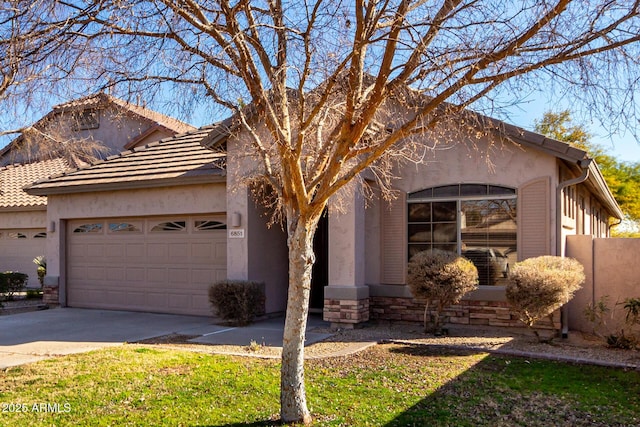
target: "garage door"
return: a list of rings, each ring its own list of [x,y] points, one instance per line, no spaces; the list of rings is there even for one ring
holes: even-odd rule
[[[0,271],[18,271],[29,275],[29,287],[40,287],[37,275],[37,268],[33,261],[35,257],[44,255],[45,251],[46,233],[44,229],[0,229]]]
[[[67,305],[74,307],[114,309],[196,315],[212,315],[208,299],[208,289],[213,282],[226,278],[226,228],[223,217],[210,216],[205,217],[133,218],[69,221],[67,228]]]

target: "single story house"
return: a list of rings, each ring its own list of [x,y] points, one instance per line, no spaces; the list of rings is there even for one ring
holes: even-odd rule
[[[346,214],[330,208],[320,223],[315,243],[317,257],[310,309],[324,312],[324,318],[336,325],[350,326],[373,319],[421,321],[423,307],[413,299],[406,285],[406,263],[413,252],[434,247],[456,251],[474,260],[481,274],[480,288],[450,310],[452,323],[503,326],[519,325],[506,304],[504,282],[509,269],[516,261],[539,255],[564,255],[566,235],[576,234],[608,237],[610,219],[623,217],[595,162],[582,149],[488,118],[489,131],[479,138],[469,135],[435,153],[432,159],[397,171],[397,199],[390,203],[378,200],[365,201],[357,191],[350,194]],[[77,169],[31,185],[26,191],[32,196],[47,196],[47,286],[58,291],[54,299],[61,305],[201,315],[210,315],[207,291],[210,284],[222,278],[265,281],[267,313],[282,312],[286,307],[287,263],[286,234],[278,227],[269,227],[262,208],[239,181],[247,164],[241,150],[243,135],[230,132],[225,122],[138,147],[88,167]]]
[[[29,274],[29,287],[39,286],[34,258],[45,254],[45,244],[47,231],[47,197],[29,195],[22,190],[25,186],[83,164],[71,158],[56,157],[40,159],[31,152],[19,149],[25,138],[31,138],[30,147],[37,147],[42,138],[55,138],[59,143],[89,139],[100,143],[108,149],[105,156],[193,129],[190,125],[143,107],[131,104],[107,94],[99,93],[56,106],[46,115],[0,151],[0,271],[12,270]]]

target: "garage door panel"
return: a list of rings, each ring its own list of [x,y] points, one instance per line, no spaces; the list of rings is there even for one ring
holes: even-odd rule
[[[47,233],[44,229],[0,229],[0,265],[1,271],[17,271],[27,274],[29,277],[28,285],[31,287],[38,287],[39,283],[37,275],[37,267],[33,262],[34,257],[45,255],[45,250],[46,238],[35,238],[36,235]]]
[[[215,282],[218,276],[216,270],[206,269],[192,269],[191,274],[191,282],[195,284],[207,284],[209,285]]]
[[[149,242],[147,245],[147,257],[155,259],[159,261],[164,261],[168,260],[168,248],[166,243]]]
[[[168,249],[169,259],[172,262],[177,262],[186,263],[190,262],[190,247],[189,243],[183,242],[177,242],[170,245]]]
[[[227,277],[226,270],[219,269],[217,270],[216,271],[216,277],[215,281],[221,281],[226,280]]]
[[[146,307],[147,294],[143,292],[139,292],[127,291],[127,300],[126,305],[133,307]]]
[[[226,229],[201,231],[196,229],[194,218],[184,217],[165,222],[186,226],[178,230],[149,231],[160,221],[151,219],[95,220],[102,224],[134,222],[138,225],[135,232],[122,231],[101,233],[68,233],[67,305],[75,306],[202,315],[211,315],[208,299],[208,288],[214,281],[226,279]],[[68,229],[73,231],[81,221],[72,221]]]
[[[125,253],[125,244],[115,244],[111,243],[104,245],[104,256],[108,258],[112,261],[119,260],[124,257]]]
[[[125,280],[128,282],[135,282],[146,283],[146,269],[142,267],[129,267],[126,269]]]
[[[215,248],[214,258],[220,260],[224,261],[225,267],[226,265],[226,253],[227,255],[226,246],[226,242],[215,242],[214,246]]]
[[[168,279],[168,283],[176,285],[181,284],[190,283],[190,268],[173,267],[169,267],[167,270]]]
[[[181,294],[177,294],[173,295],[170,295],[169,302],[169,308],[174,309],[188,309],[192,306],[191,297],[187,295]]]
[[[104,257],[105,255],[105,248],[104,243],[90,243],[85,246],[85,251],[83,255],[84,257],[93,258],[100,257]]]
[[[147,282],[151,284],[154,283],[165,283],[166,281],[167,273],[166,268],[162,267],[149,267],[146,269],[147,275]]]
[[[86,278],[90,281],[100,281],[104,279],[106,275],[106,271],[105,267],[101,266],[90,266],[85,269]]]
[[[147,258],[145,243],[126,243],[126,250],[123,250],[119,253],[126,254],[126,257],[132,259],[137,259],[141,261]]]
[[[121,291],[115,291],[112,290],[105,292],[105,303],[110,304],[121,305],[126,303],[128,299],[127,296],[127,292],[123,290]]]
[[[111,282],[120,282],[124,280],[125,278],[125,270],[121,268],[107,268],[105,271],[105,277],[106,281]]]

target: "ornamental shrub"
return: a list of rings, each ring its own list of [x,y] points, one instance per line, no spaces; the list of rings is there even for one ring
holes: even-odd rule
[[[553,325],[552,313],[563,305],[570,301],[576,291],[580,289],[585,279],[583,266],[574,259],[555,256],[540,256],[542,257],[531,258],[515,264],[511,270],[506,290],[506,296],[514,312],[525,325],[532,329],[534,323],[545,316],[549,317]]]
[[[17,272],[8,271],[6,272],[0,273],[0,295],[4,300],[8,300],[12,299],[14,294],[23,290],[27,283],[28,279],[28,275],[23,273]]]
[[[264,314],[265,310],[265,300],[264,283],[253,281],[245,281],[223,280],[212,285],[209,290],[209,300],[214,310],[214,314],[222,318],[230,324],[241,326],[251,323],[255,317]]]
[[[611,309],[609,305],[609,296],[605,295],[600,298],[596,303],[589,303],[583,312],[586,318],[593,326],[592,333],[605,341],[609,347],[624,349],[640,349],[640,333],[638,327],[640,324],[640,297],[630,298],[626,298],[621,302],[616,302]],[[621,306],[624,311],[624,318],[620,315]]]
[[[477,288],[478,284],[478,271],[472,262],[452,252],[434,249],[417,253],[409,260],[407,283],[413,296],[418,299],[426,299],[424,318],[425,331],[428,331],[429,315],[429,306],[431,302],[435,302],[436,312],[433,322],[433,330],[437,333],[441,332],[440,326],[442,313],[445,307],[458,303],[465,294]]]
[[[47,266],[45,257],[43,256],[39,256],[33,259],[33,263],[36,264],[37,268],[37,273],[39,282],[41,286],[42,287],[44,283],[44,279],[46,275],[46,270]]]

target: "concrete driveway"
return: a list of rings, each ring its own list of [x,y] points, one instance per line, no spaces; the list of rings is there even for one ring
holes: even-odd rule
[[[222,328],[213,324],[210,318],[202,317],[83,309],[69,308],[58,308],[0,317],[0,368],[38,361],[52,356],[84,352],[106,347],[172,333],[195,335],[212,332]]]
[[[0,317],[0,369],[32,362],[60,355],[78,353],[169,334],[193,335],[198,336],[192,341],[207,344],[224,344],[247,345],[253,340],[259,343],[268,341],[267,345],[280,346],[284,321],[280,319],[273,319],[241,328],[231,328],[213,324],[212,318],[191,316],[71,308],[59,308],[49,310],[37,311]],[[308,323],[307,344],[324,339],[329,335],[310,332],[315,327],[329,325],[317,319]]]

